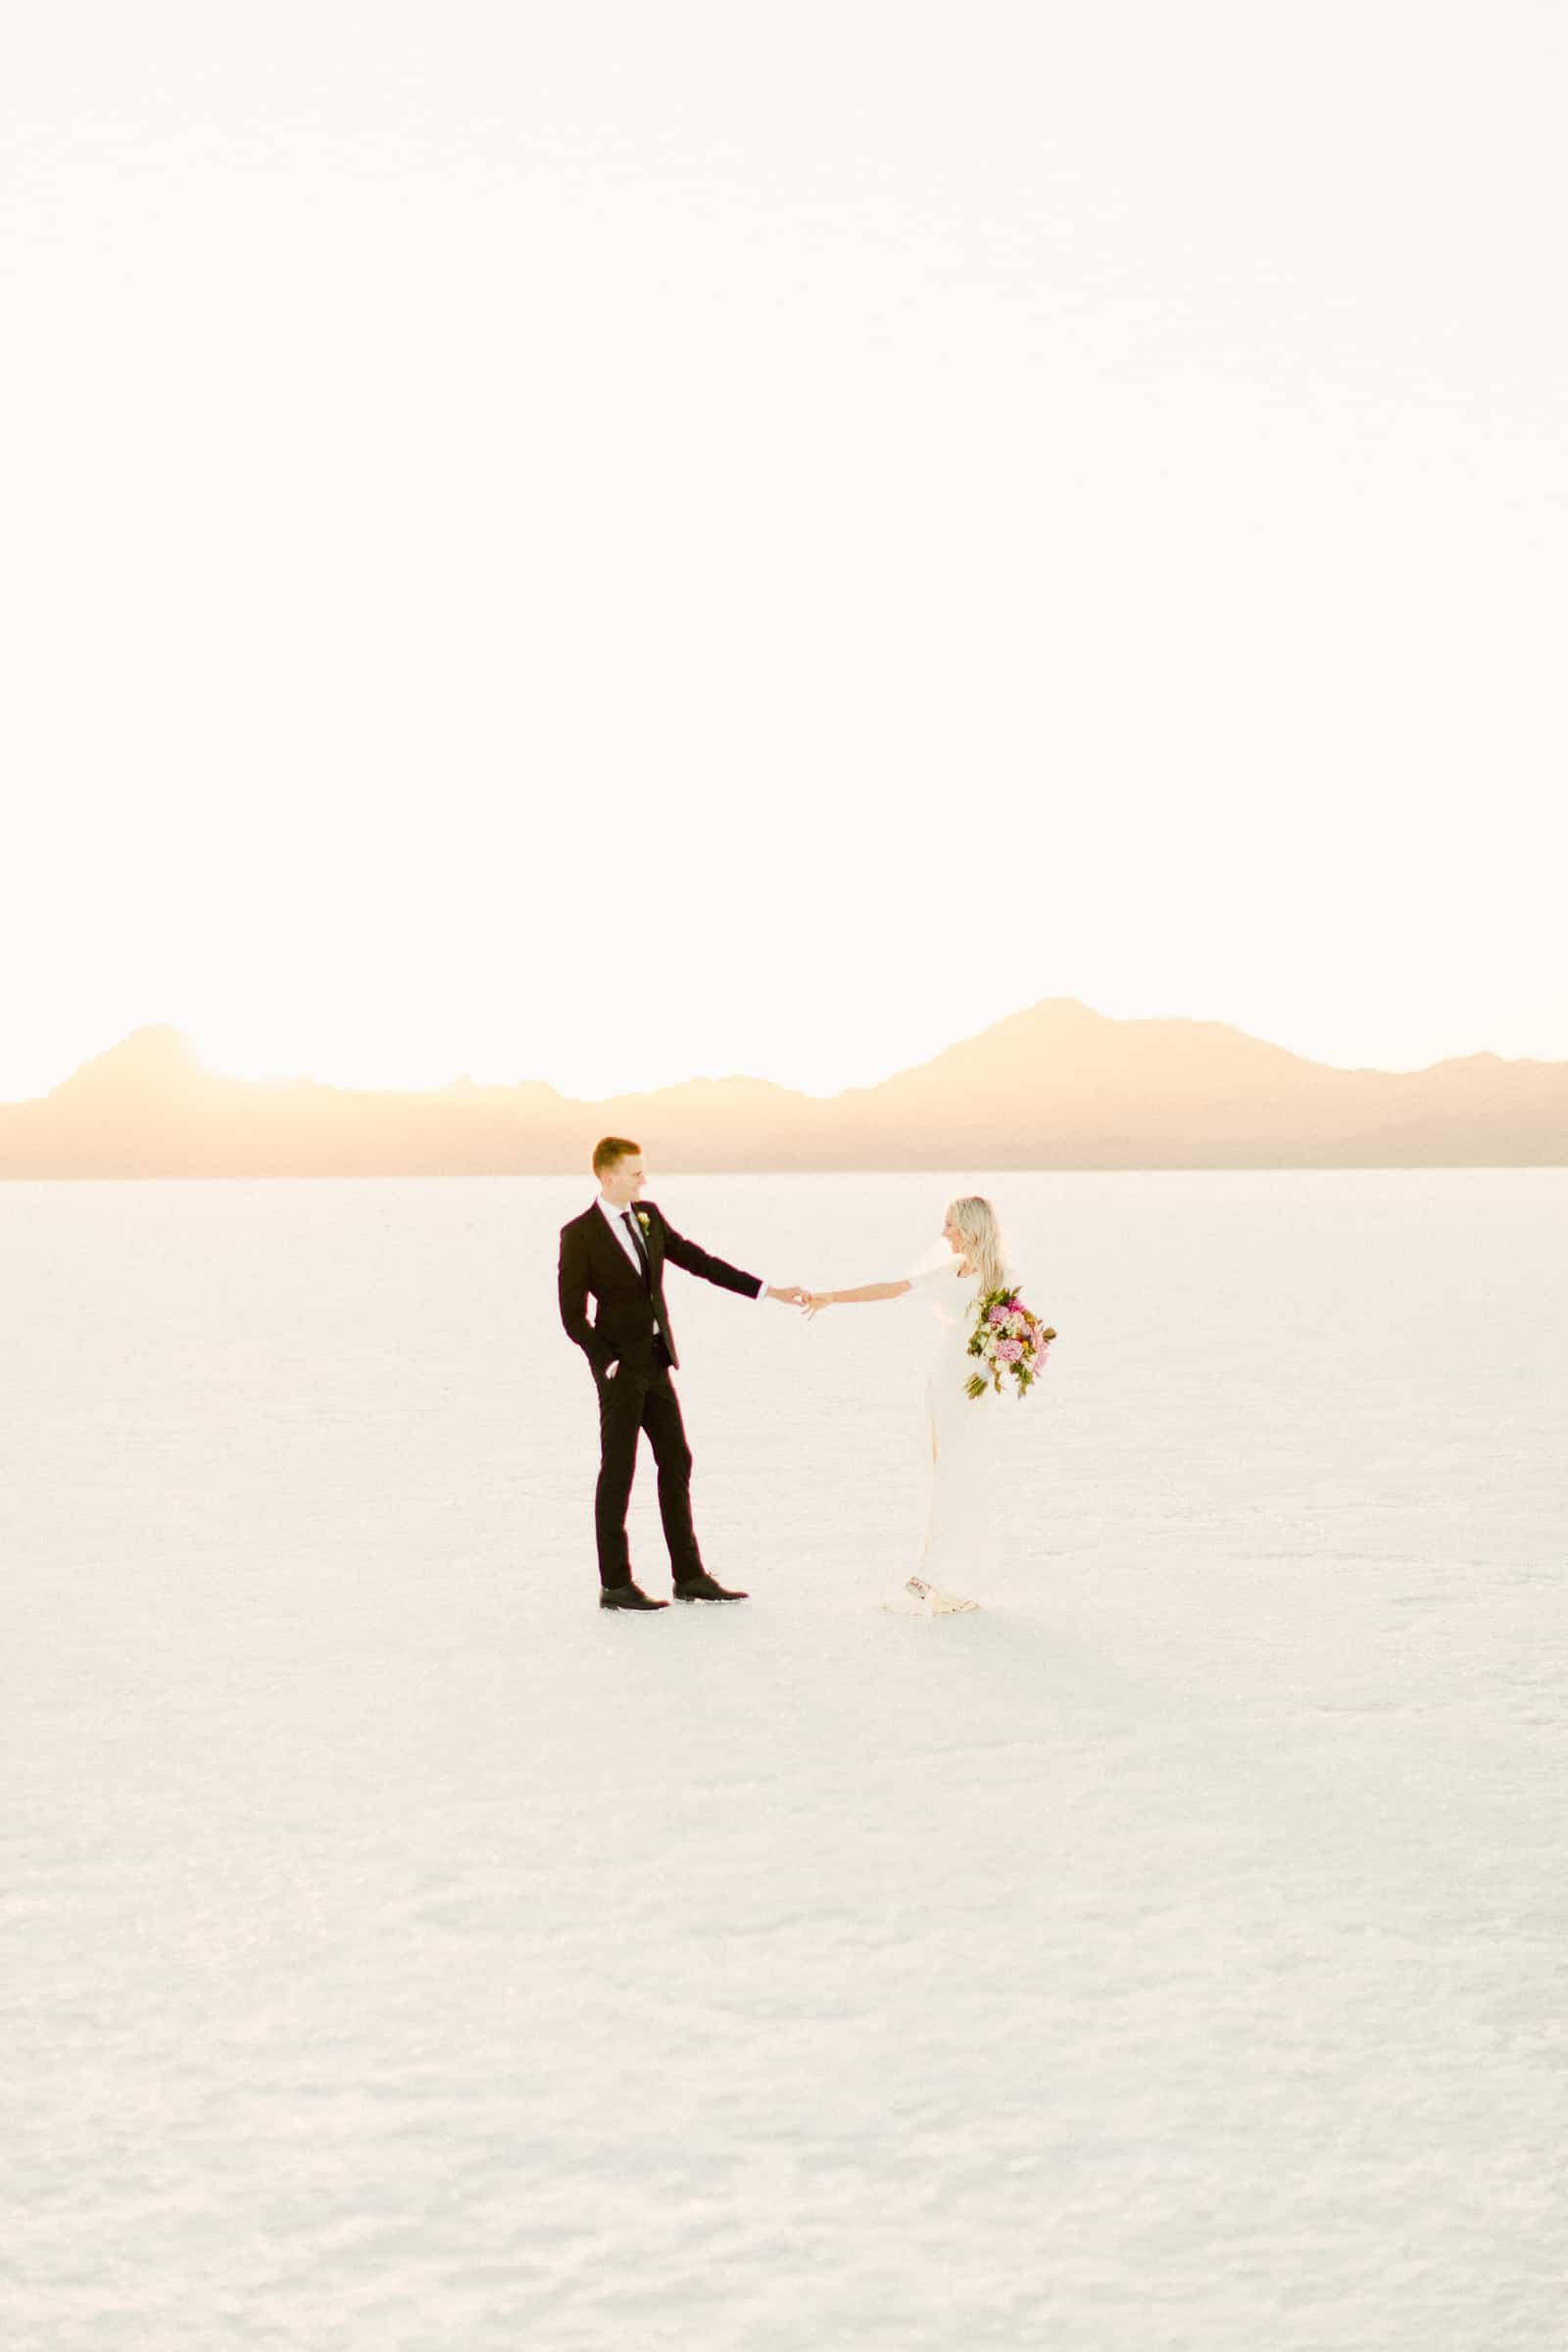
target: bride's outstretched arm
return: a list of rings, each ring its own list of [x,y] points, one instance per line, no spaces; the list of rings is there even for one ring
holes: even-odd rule
[[[808,1320],[829,1305],[888,1300],[901,1296],[912,1287],[906,1279],[894,1282],[868,1285],[854,1289],[807,1293],[802,1302]]]

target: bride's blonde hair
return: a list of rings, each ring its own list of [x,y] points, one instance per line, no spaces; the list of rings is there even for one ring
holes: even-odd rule
[[[947,1214],[964,1241],[964,1256],[969,1264],[978,1271],[982,1296],[1004,1287],[1005,1281],[1001,1228],[992,1205],[985,1197],[969,1196],[950,1201]]]

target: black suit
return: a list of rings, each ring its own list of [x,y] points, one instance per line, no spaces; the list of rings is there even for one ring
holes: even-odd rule
[[[755,1301],[763,1288],[761,1281],[709,1254],[674,1231],[654,1202],[645,1200],[630,1211],[635,1221],[645,1216],[647,1263],[640,1271],[609,1227],[597,1202],[562,1229],[559,1273],[560,1307],[564,1329],[589,1359],[599,1396],[602,1459],[596,1494],[595,1520],[601,1583],[621,1586],[631,1579],[625,1520],[634,1473],[638,1434],[646,1428],[656,1456],[662,1520],[676,1582],[703,1572],[689,1505],[692,1459],[670,1373],[679,1363],[662,1285],[665,1261]],[[590,1296],[597,1302],[594,1320],[586,1312]]]

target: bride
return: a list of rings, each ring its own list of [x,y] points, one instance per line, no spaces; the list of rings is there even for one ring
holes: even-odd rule
[[[989,1459],[995,1397],[969,1398],[965,1384],[975,1365],[966,1352],[981,1298],[1013,1282],[1004,1265],[1001,1231],[990,1200],[971,1195],[950,1202],[942,1229],[947,1251],[933,1266],[926,1257],[903,1279],[847,1290],[808,1292],[801,1302],[808,1320],[830,1306],[911,1298],[933,1310],[939,1324],[925,1389],[924,1433],[931,1468],[928,1521],[918,1569],[889,1607],[925,1616],[974,1608],[979,1604],[943,1586],[945,1578],[960,1579],[988,1553],[994,1476]]]

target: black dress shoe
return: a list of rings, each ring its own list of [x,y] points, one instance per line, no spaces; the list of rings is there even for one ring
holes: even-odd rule
[[[680,1601],[736,1601],[750,1596],[744,1591],[725,1589],[705,1572],[695,1577],[676,1581],[673,1589],[675,1598]]]
[[[631,1582],[602,1588],[599,1606],[604,1609],[654,1610],[665,1608],[670,1604],[666,1601],[650,1597]]]

